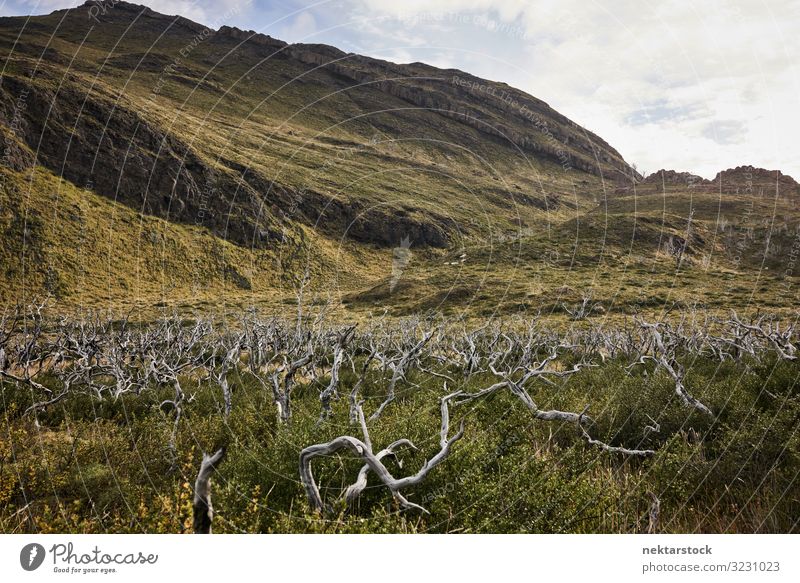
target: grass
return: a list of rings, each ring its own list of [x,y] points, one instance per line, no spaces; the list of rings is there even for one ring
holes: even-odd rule
[[[800,501],[797,486],[800,458],[798,364],[789,362],[715,362],[697,358],[689,363],[687,381],[697,396],[719,413],[715,421],[688,412],[678,401],[666,375],[626,374],[623,362],[611,361],[580,373],[558,388],[533,386],[530,393],[543,406],[579,409],[591,401],[597,437],[612,443],[656,448],[658,454],[643,461],[598,452],[581,441],[573,426],[533,421],[513,396],[502,393],[469,409],[455,408],[454,420],[465,418],[467,432],[449,457],[423,484],[407,493],[410,500],[426,507],[431,515],[398,511],[385,489],[373,481],[354,509],[324,518],[310,513],[297,475],[300,448],[352,432],[344,399],[334,403],[334,418],[320,425],[317,387],[306,380],[296,389],[293,422],[278,426],[271,399],[248,375],[231,374],[235,408],[227,422],[220,416],[221,394],[203,381],[195,382],[178,435],[178,464],[173,466],[166,448],[172,418],[157,405],[171,390],[157,389],[111,402],[76,396],[38,416],[38,425],[20,413],[31,401],[27,390],[5,383],[1,390],[4,421],[0,441],[0,531],[7,532],[180,532],[190,529],[192,485],[202,453],[227,442],[230,450],[214,481],[215,532],[644,532],[651,492],[661,499],[660,532],[796,532]],[[421,451],[403,454],[404,467],[391,466],[396,476],[409,474],[437,449],[441,379],[417,373],[411,374],[398,399],[370,429],[376,446],[405,436],[415,442]],[[352,481],[360,464],[346,454],[315,462],[314,472],[324,498],[331,502]],[[385,380],[375,371],[365,385],[367,413],[382,399]],[[476,391],[492,382],[480,374],[462,388]],[[641,433],[652,418],[660,423],[659,433]],[[355,379],[346,371],[342,380],[346,387]]]
[[[58,178],[61,168],[2,169],[3,272],[0,276],[0,302],[6,306],[50,294],[67,312],[89,306],[144,312],[163,305],[186,312],[280,306],[294,297],[290,283],[309,262],[315,295],[349,319],[384,310],[397,317],[432,310],[466,318],[535,313],[563,322],[568,306],[590,293],[600,308],[592,317],[611,320],[639,311],[658,313],[677,305],[697,305],[712,310],[791,312],[797,300],[794,260],[800,223],[796,201],[787,197],[751,196],[686,186],[643,183],[625,186],[516,148],[453,117],[418,107],[372,84],[357,85],[327,68],[314,68],[286,55],[271,56],[218,34],[194,43],[198,30],[176,22],[162,35],[168,20],[143,16],[130,32],[130,12],[114,11],[90,32],[90,21],[78,12],[36,17],[27,22],[22,41],[14,45],[23,19],[3,19],[0,28],[5,85],[27,87],[33,95],[54,96],[64,113],[81,115],[98,134],[113,119],[146,124],[189,148],[206,170],[241,186],[242,169],[250,175],[250,185],[211,206],[218,237],[199,226],[206,222],[169,211],[164,220],[140,215],[136,200],[117,205],[114,193],[99,194]],[[236,220],[260,228],[262,218],[270,229],[283,229],[289,240],[262,245],[232,244],[225,235]],[[447,245],[440,249],[411,240],[412,259],[399,275],[392,273],[393,248],[405,236],[418,237],[427,229],[448,231]],[[459,97],[498,124],[517,124],[514,112],[465,94]],[[664,247],[671,238],[685,236],[691,215],[691,238],[680,269]],[[444,100],[444,88],[430,82],[409,80],[409,86]],[[284,207],[303,192],[314,193],[312,209],[294,210]],[[47,123],[64,142],[81,140],[53,116]],[[412,77],[453,74],[414,64],[404,71]],[[395,74],[393,65],[352,61],[354,67],[374,67],[383,75]],[[554,114],[554,135],[571,130]],[[103,159],[94,166],[118,168],[120,159]],[[317,216],[326,203],[346,209]],[[137,145],[144,157],[157,147]]]
[[[787,253],[770,255],[763,268],[765,239],[761,232],[738,239],[745,230],[730,225],[718,238],[733,236],[740,245],[732,250],[713,241],[712,227],[695,218],[695,227],[705,242],[688,251],[679,269],[658,243],[672,231],[642,219],[605,217],[595,220],[592,213],[544,231],[525,231],[517,238],[491,240],[442,250],[411,247],[411,255],[392,288],[393,251],[346,240],[332,240],[309,228],[304,229],[307,252],[292,261],[286,246],[271,250],[247,249],[215,237],[202,227],[183,225],[137,213],[126,206],[78,188],[43,169],[23,173],[1,169],[7,189],[3,192],[2,252],[5,269],[0,294],[6,306],[50,294],[67,312],[91,306],[142,312],[143,318],[155,306],[202,312],[258,306],[278,306],[295,298],[287,279],[311,258],[313,298],[331,302],[344,318],[359,318],[371,312],[386,310],[399,317],[428,310],[469,318],[527,313],[565,320],[566,310],[589,293],[598,307],[591,319],[608,322],[635,312],[658,313],[676,306],[696,306],[723,314],[734,308],[746,313],[761,309],[792,314],[798,277],[787,273]],[[769,237],[770,248],[792,236],[794,225]]]

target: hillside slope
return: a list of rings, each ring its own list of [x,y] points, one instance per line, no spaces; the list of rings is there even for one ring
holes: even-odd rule
[[[675,172],[642,179],[609,144],[533,97],[506,85],[419,63],[395,64],[320,45],[293,44],[227,26],[215,31],[181,17],[161,15],[147,8],[119,1],[105,11],[91,11],[93,3],[43,16],[0,18],[0,129],[3,141],[3,301],[50,293],[67,303],[191,304],[225,298],[245,303],[289,294],[308,266],[315,288],[333,293],[352,309],[387,306],[396,311],[479,305],[479,311],[555,310],[596,286],[601,270],[618,283],[631,260],[663,274],[653,295],[668,300],[675,285],[673,250],[683,244],[687,261],[677,265],[756,273],[791,245],[797,222],[797,184],[789,177],[747,167],[724,172],[711,182]],[[414,261],[398,270],[396,248],[410,248]],[[781,236],[772,236],[773,223],[763,221],[781,211]],[[725,237],[714,235],[727,207]],[[774,177],[781,194],[774,201],[769,187]],[[743,204],[753,207],[746,216],[736,217]]]
[[[243,245],[262,245],[275,238],[281,214],[296,205],[297,191],[304,192],[297,218],[340,237],[352,222],[367,222],[348,235],[368,243],[394,244],[400,231],[423,244],[445,246],[455,230],[449,221],[458,219],[464,196],[473,191],[493,207],[507,207],[517,193],[526,208],[528,196],[543,206],[550,191],[568,194],[571,181],[561,176],[561,164],[576,168],[575,174],[619,179],[632,172],[615,150],[536,99],[504,85],[420,64],[396,65],[318,45],[290,45],[267,37],[224,27],[216,32],[181,18],[160,15],[147,8],[121,2],[95,20],[87,15],[93,4],[40,17],[0,19],[0,43],[4,52],[3,121],[15,119],[23,141],[37,153],[37,162],[72,182],[145,212],[180,222],[196,221],[204,201],[213,210],[203,219],[214,232]],[[25,95],[25,108],[17,112],[13,106],[18,95]],[[329,160],[347,156],[332,169]]]

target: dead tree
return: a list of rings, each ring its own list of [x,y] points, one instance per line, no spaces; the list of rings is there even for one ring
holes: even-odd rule
[[[378,348],[373,336],[370,334],[367,340],[369,348],[369,352],[362,363],[359,377],[353,385],[349,395],[349,420],[351,425],[357,423],[359,419],[360,402],[358,398],[359,392],[364,382],[369,371],[370,367],[378,352]],[[353,371],[356,372],[355,361],[352,361]],[[360,412],[363,416],[363,411]]]
[[[248,372],[270,393],[277,409],[277,418],[279,423],[287,423],[291,417],[291,394],[298,372],[313,362],[314,350],[311,334],[296,330],[289,332],[284,324],[275,320],[266,323],[251,318],[244,321],[243,343],[248,347]]]
[[[449,438],[449,402],[456,396],[455,392],[440,399],[441,416],[440,449],[431,459],[427,460],[415,474],[402,478],[395,478],[384,465],[381,459],[402,445],[414,448],[410,441],[406,440],[397,441],[376,455],[373,451],[366,424],[363,422],[364,441],[350,436],[337,437],[330,442],[308,446],[300,452],[300,478],[306,491],[312,511],[323,513],[326,509],[313,475],[311,464],[314,458],[331,455],[343,450],[348,450],[361,458],[368,469],[362,469],[356,482],[344,493],[351,503],[363,489],[367,471],[372,471],[389,490],[401,509],[416,509],[428,513],[424,508],[411,502],[402,494],[402,490],[418,485],[425,480],[429,473],[433,469],[448,457],[453,444],[463,436],[464,432],[463,420],[455,435]],[[363,421],[363,410],[358,414]]]
[[[131,392],[138,394],[145,389],[150,378],[150,369],[134,350],[131,340],[124,330],[109,340],[109,346],[104,356],[105,368],[114,381],[113,397],[116,399],[125,394]]]
[[[552,349],[550,354],[542,360],[528,365],[519,365],[505,371],[499,371],[492,366],[492,373],[503,380],[477,392],[473,393],[461,392],[457,394],[457,403],[460,404],[483,398],[503,389],[507,389],[522,402],[535,418],[545,421],[563,421],[571,423],[590,422],[589,418],[578,413],[560,411],[556,410],[540,410],[524,386],[534,379],[538,379],[550,385],[555,385],[548,377],[563,378],[579,372],[586,364],[575,364],[572,369],[564,371],[557,371],[548,369],[548,365],[558,357],[557,347]],[[515,381],[514,377],[521,374]],[[523,355],[523,360],[528,358]]]
[[[351,326],[335,334],[335,342],[329,382],[327,387],[320,394],[320,400],[322,407],[321,420],[327,419],[331,413],[330,399],[338,397],[339,371],[345,356],[346,348],[354,333],[356,326]]]
[[[208,335],[211,326],[205,322],[199,322],[189,328],[184,328],[178,319],[163,320],[159,326],[159,343],[152,345],[151,375],[155,382],[160,385],[171,385],[174,391],[174,396],[161,402],[159,407],[163,410],[167,406],[172,407],[174,418],[168,445],[174,468],[177,463],[177,436],[185,401],[185,394],[182,385],[181,377],[193,370],[203,366],[198,350],[204,337]]]
[[[242,340],[240,335],[235,334],[225,339],[220,339],[214,346],[212,350],[212,357],[209,364],[210,368],[210,375],[221,389],[223,398],[223,414],[225,419],[229,418],[232,408],[232,394],[227,377],[230,371],[238,365],[241,350]]]
[[[304,300],[305,290],[311,280],[310,265],[307,263],[301,277],[293,281],[297,307],[296,320],[296,339],[299,341],[302,337],[303,333],[304,315]]]
[[[797,360],[797,348],[792,341],[794,333],[794,325],[787,326],[782,330],[779,322],[772,322],[765,316],[759,317],[755,322],[748,324],[741,321],[734,310],[731,319],[727,322],[732,325],[735,330],[743,330],[752,335],[763,340],[774,349],[783,360]]]
[[[280,422],[284,423],[289,421],[291,417],[291,394],[295,381],[295,377],[298,371],[309,364],[312,360],[314,355],[313,350],[309,347],[305,355],[293,361],[288,360],[288,356],[284,356],[284,363],[270,377],[272,385],[273,394],[273,398],[276,405]]]
[[[713,418],[714,415],[709,408],[689,393],[684,385],[685,368],[676,361],[676,354],[680,339],[673,334],[669,333],[669,328],[663,323],[648,323],[640,320],[640,325],[647,333],[647,344],[650,348],[650,354],[642,354],[639,359],[628,368],[630,369],[649,360],[654,361],[658,367],[663,368],[673,379],[676,393],[685,405],[693,408]],[[662,330],[666,331],[666,334],[662,334]]]
[[[588,444],[599,448],[610,453],[618,453],[624,455],[645,457],[653,455],[657,452],[650,449],[631,449],[619,446],[612,446],[596,439],[592,438],[584,426],[582,419],[579,419],[577,425],[582,434],[583,438],[587,441]],[[588,405],[580,416],[583,417],[588,410]]]
[[[648,509],[648,523],[647,534],[656,534],[659,532],[660,510],[660,499],[652,492],[648,492],[651,502]]]
[[[204,453],[200,468],[195,483],[193,501],[193,528],[195,534],[210,534],[213,520],[213,508],[211,500],[211,479],[212,475],[225,456],[226,449],[223,447],[210,456]]]
[[[587,318],[598,309],[599,304],[592,301],[593,297],[591,291],[582,295],[581,302],[573,307],[569,307],[566,303],[562,303],[562,309],[569,315],[572,320],[579,321]]]
[[[655,450],[644,450],[613,446],[596,439],[592,438],[584,426],[594,423],[587,414],[588,406],[580,413],[556,410],[540,410],[524,386],[532,379],[539,379],[551,385],[555,384],[548,377],[567,377],[580,371],[587,364],[583,363],[575,364],[572,369],[564,371],[556,371],[548,369],[548,365],[558,357],[558,347],[554,347],[549,355],[541,361],[528,367],[520,367],[512,370],[501,372],[494,369],[492,371],[495,375],[503,378],[503,380],[475,393],[457,392],[455,404],[462,404],[486,397],[500,390],[507,389],[522,402],[535,418],[542,421],[559,421],[573,424],[577,426],[583,438],[591,445],[599,448],[610,453],[617,453],[630,456],[649,456],[654,454]],[[523,368],[526,368],[518,380],[514,380],[514,376],[520,373]]]
[[[346,489],[343,497],[349,508],[353,505],[367,486],[367,479],[370,468],[370,464],[365,464],[360,470],[355,482]],[[389,457],[396,460],[400,468],[402,468],[402,461],[397,458],[396,453],[399,448],[406,447],[415,451],[417,449],[411,441],[407,439],[401,439],[394,442],[384,449],[378,452],[375,457],[379,460]],[[368,448],[372,451],[372,445],[361,402],[356,404],[356,413],[357,421],[360,425],[364,441]]]
[[[43,338],[44,314],[45,303],[32,306],[29,310],[17,308],[10,320],[5,314],[0,322],[0,378],[28,385],[33,390],[52,397],[52,390],[38,382],[36,378],[42,373],[51,354]]]
[[[397,383],[404,378],[412,362],[418,357],[421,350],[435,334],[432,330],[423,335],[422,339],[411,347],[402,352],[396,361],[391,361],[388,366],[393,369],[393,373],[389,385],[385,399],[370,417],[370,422],[380,417],[385,408],[394,401],[396,397],[395,390]]]

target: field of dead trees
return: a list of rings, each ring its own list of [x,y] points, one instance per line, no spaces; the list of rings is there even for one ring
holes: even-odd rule
[[[797,532],[800,513],[800,406],[798,340],[794,325],[769,316],[715,318],[700,312],[672,313],[658,322],[636,317],[609,327],[587,321],[557,330],[532,320],[487,321],[478,327],[430,318],[374,319],[351,326],[329,320],[322,311],[285,319],[246,312],[235,318],[181,318],[173,314],[145,323],[96,314],[58,318],[43,305],[5,312],[0,327],[0,530],[17,532]]]

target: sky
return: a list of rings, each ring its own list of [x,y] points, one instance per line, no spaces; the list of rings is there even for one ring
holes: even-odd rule
[[[329,0],[305,2],[289,0],[137,0],[162,13],[182,15],[215,28],[227,24],[268,34],[283,41],[332,44],[343,50],[403,63],[419,61],[446,68],[457,68],[487,79],[505,82],[547,102],[558,111],[604,138],[641,172],[650,173],[662,168],[688,171],[711,179],[721,170],[746,164],[782,171],[800,180],[800,0],[679,1],[667,0]],[[0,0],[0,15],[39,14],[76,5],[80,0]]]

